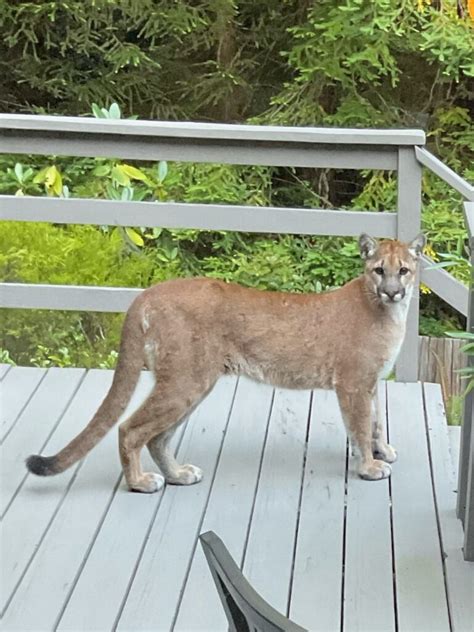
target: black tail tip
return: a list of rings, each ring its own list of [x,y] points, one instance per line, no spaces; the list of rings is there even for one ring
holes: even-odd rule
[[[39,476],[48,476],[53,475],[59,472],[59,470],[57,467],[57,457],[54,456],[50,457],[45,457],[37,455],[30,455],[26,460],[26,466],[29,471]]]

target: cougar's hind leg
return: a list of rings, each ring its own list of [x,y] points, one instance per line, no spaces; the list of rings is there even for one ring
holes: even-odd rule
[[[382,420],[378,394],[378,389],[375,389],[374,395],[372,401],[372,452],[375,459],[379,459],[388,463],[392,463],[396,461],[397,457],[397,452],[392,446],[388,444],[385,438],[384,426]]]
[[[175,458],[172,450],[170,447],[170,442],[176,430],[177,425],[171,429],[166,431],[150,440],[147,444],[148,449],[153,459],[160,469],[164,476],[167,483],[178,485],[191,485],[202,481],[202,470],[198,467],[191,464],[180,465]]]
[[[159,406],[160,395],[156,386],[152,393],[137,411],[119,427],[119,452],[123,470],[127,485],[131,491],[150,493],[156,492],[163,487],[165,480],[160,474],[152,472],[143,472],[140,459],[141,450],[147,441],[152,432],[151,427],[151,421],[153,417],[153,411]]]
[[[336,389],[342,415],[350,438],[357,448],[360,460],[358,471],[360,477],[367,480],[376,480],[387,478],[391,473],[390,465],[381,460],[374,459],[372,452],[372,397],[370,392],[356,388],[340,387]]]
[[[151,442],[155,438],[159,439],[168,433],[196,407],[213,385],[191,383],[181,377],[174,379],[168,375],[165,379],[157,375],[157,384],[148,398],[140,408],[126,421],[120,426],[119,433],[120,456],[125,477],[130,490],[148,493],[157,491],[164,485],[164,478],[160,474],[143,472],[140,461],[140,453],[143,447]],[[157,459],[151,448],[152,458],[160,465],[164,464],[163,474],[172,482],[179,482],[172,479],[173,463],[177,465],[167,445],[156,448]],[[199,469],[188,465],[188,481],[180,484],[188,484],[198,481]],[[186,481],[183,470],[181,478]],[[165,443],[169,441],[170,436]]]

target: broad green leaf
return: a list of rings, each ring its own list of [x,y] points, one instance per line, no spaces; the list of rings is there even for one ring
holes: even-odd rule
[[[160,183],[163,182],[167,175],[168,171],[168,166],[166,161],[160,161],[158,164],[158,171],[157,169],[158,175],[158,179]]]
[[[140,247],[144,247],[144,242],[141,236],[134,229],[127,227],[126,226],[125,231],[127,235],[134,244]]]
[[[121,198],[122,201],[129,201],[133,199],[133,188],[129,187],[124,187],[122,191]]]
[[[92,111],[95,117],[98,118],[104,118],[104,115],[101,109],[96,103],[92,103]]]
[[[58,197],[62,194],[63,190],[63,186],[61,173],[56,169],[56,173],[55,180],[54,180],[52,188],[54,192]]]
[[[128,175],[124,172],[120,165],[113,167],[111,174],[113,179],[114,180],[119,184],[123,186],[128,186],[130,183],[130,179]]]
[[[14,171],[18,181],[21,183],[23,179],[23,168],[21,163],[16,163],[14,169]]]
[[[119,119],[121,118],[121,114],[120,109],[117,103],[113,102],[115,103],[112,103],[109,109],[109,117],[113,119]]]
[[[54,164],[47,169],[44,179],[45,184],[48,194],[54,193],[58,196],[60,196],[62,192],[62,176]]]
[[[48,171],[50,167],[47,166],[40,170],[36,175],[33,180],[33,183],[38,184],[43,183],[45,180],[46,174]]]
[[[135,167],[127,164],[121,164],[118,168],[128,176],[133,179],[143,181],[147,181],[147,176],[142,171]]]
[[[474,380],[472,380],[468,385],[464,393],[463,392],[463,397],[464,397],[471,392],[474,388]]]
[[[97,165],[92,172],[94,176],[102,177],[105,176],[109,175],[109,174],[111,170],[111,166],[106,164],[101,164],[103,165]]]
[[[107,193],[109,198],[113,200],[119,200],[121,199],[121,195],[120,191],[111,184],[108,184],[106,188]]]
[[[15,193],[15,196],[19,196],[17,197],[23,196],[25,195],[22,189],[18,189]]]
[[[110,118],[109,116],[109,112],[106,108],[102,107],[104,108],[101,108],[101,110],[103,114],[103,118],[108,118],[106,119]]]
[[[470,332],[446,332],[446,335],[453,338],[470,340],[474,340],[474,333]]]
[[[52,188],[56,179],[57,173],[57,169],[55,165],[53,165],[48,168],[45,174],[44,181],[47,188]]]

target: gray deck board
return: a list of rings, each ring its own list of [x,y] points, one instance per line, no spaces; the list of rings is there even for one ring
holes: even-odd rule
[[[344,597],[344,612],[343,629],[347,631],[370,632],[390,632],[395,629],[391,544],[390,492],[388,480],[376,481],[370,484],[359,478],[355,472],[356,460],[352,455],[349,461],[346,524]],[[379,391],[381,417],[386,420],[386,390],[382,387]]]
[[[424,630],[439,631],[449,629],[449,619],[443,573],[442,558],[432,486],[429,457],[424,419],[422,389],[419,383],[408,384],[387,382],[389,432],[391,441],[398,451],[399,457],[391,478],[393,509],[393,520],[398,621],[400,631]]]
[[[0,363],[0,380],[3,380],[5,376],[12,367],[12,365],[2,363],[1,365]]]
[[[12,367],[8,372],[2,381],[0,389],[1,405],[0,430],[0,440],[2,443],[16,422],[20,414],[27,404],[30,398],[46,373],[45,369],[29,367]]]
[[[41,453],[45,443],[61,418],[71,399],[74,395],[85,373],[84,369],[64,369],[50,368],[41,382],[10,433],[6,438],[0,450],[0,473],[2,481],[0,503],[0,513],[2,517],[18,489],[26,478],[27,474],[27,469],[15,466],[23,462],[28,455],[35,453]],[[52,389],[56,389],[56,396],[51,398]]]
[[[264,386],[244,378],[240,378],[228,428],[201,532],[213,530],[220,536],[238,564],[242,562],[246,541],[249,521],[251,516],[272,402],[273,390],[270,386]],[[174,630],[184,632],[191,630],[225,630],[226,621],[202,548],[197,546],[185,588]],[[206,607],[196,613],[196,603],[206,603]]]
[[[293,578],[290,608],[290,617],[310,630],[325,632],[339,629],[341,617],[341,591],[342,581],[344,517],[346,450],[347,440],[335,393],[330,391],[315,391],[313,397],[303,487]]]
[[[224,616],[197,537],[203,530],[215,530],[252,583],[270,603],[309,630],[332,631],[417,632],[469,632],[472,628],[473,613],[474,565],[462,561],[462,529],[455,517],[456,456],[458,435],[446,426],[439,385],[387,383],[387,408],[390,439],[400,453],[391,480],[371,483],[357,479],[355,459],[350,455],[346,472],[346,436],[334,392],[277,390],[243,379],[224,378],[174,437],[179,459],[203,466],[205,476],[201,484],[185,488],[169,486],[156,495],[129,494],[125,489],[118,457],[115,428],[84,461],[59,477],[40,479],[26,474],[23,459],[29,452],[54,453],[83,428],[106,393],[113,375],[110,371],[11,369],[3,375],[2,388],[7,400],[10,424],[2,450],[2,499],[6,508],[1,527],[1,566],[2,630],[71,631],[143,630],[220,632],[226,629]],[[152,377],[144,372],[127,413],[140,404],[151,386]],[[147,453],[143,454],[144,465],[156,469]]]
[[[286,612],[288,607],[300,496],[310,397],[310,391],[293,391],[276,389],[269,425],[268,433],[253,514],[251,520],[248,543],[246,548],[243,569],[244,574],[259,593],[281,612]],[[273,530],[272,537],[267,536]]]

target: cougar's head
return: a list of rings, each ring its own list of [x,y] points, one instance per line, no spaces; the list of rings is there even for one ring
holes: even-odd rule
[[[397,240],[386,240],[379,242],[366,234],[361,234],[359,238],[359,244],[361,255],[365,263],[365,275],[369,289],[385,304],[397,303],[410,297],[415,280],[417,263],[426,241],[424,234],[419,234],[411,243],[404,243]]]

